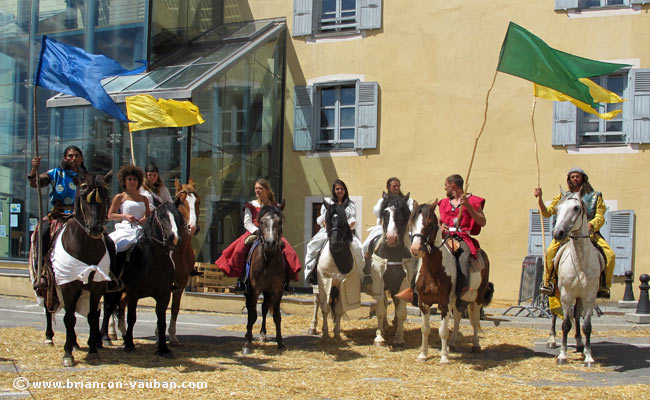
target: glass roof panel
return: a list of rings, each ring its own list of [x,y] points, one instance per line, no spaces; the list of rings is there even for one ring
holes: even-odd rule
[[[273,22],[269,21],[250,21],[248,22],[244,22],[222,25],[206,33],[193,41],[192,44],[201,43],[232,40],[251,39],[256,34],[260,32]]]
[[[144,77],[147,74],[138,74],[134,75],[130,75],[113,77],[113,78],[103,85],[104,89],[109,93],[114,92],[118,92],[140,79]]]
[[[160,68],[150,72],[146,75],[140,80],[132,85],[124,89],[128,91],[143,90],[149,90],[153,89],[158,85],[166,80],[170,77],[175,74],[179,71],[185,67],[179,66],[170,67]]]
[[[200,59],[196,61],[197,64],[210,63],[219,63],[229,58],[234,53],[247,44],[248,43],[229,43],[221,46],[215,50],[213,46],[212,48],[211,46],[212,52],[209,52]]]
[[[157,89],[163,89],[176,88],[183,87],[189,84],[195,80],[205,72],[213,67],[217,64],[199,64],[188,67],[179,73],[169,80],[157,87]]]

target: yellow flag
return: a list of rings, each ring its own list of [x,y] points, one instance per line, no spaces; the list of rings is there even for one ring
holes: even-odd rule
[[[188,126],[205,122],[199,112],[199,107],[188,101],[181,101],[162,99],[156,99],[149,95],[138,95],[126,97],[126,106],[128,119],[135,122],[129,123],[129,131],[135,131],[163,127],[181,127]]]
[[[621,110],[615,110],[605,113],[600,113],[587,104],[553,89],[540,85],[534,83],[534,95],[537,97],[543,98],[554,101],[568,101],[575,105],[583,111],[596,115],[603,119],[610,120],[623,111]],[[588,78],[580,78],[579,81],[589,87],[590,94],[596,102],[603,103],[619,103],[625,101],[615,93],[607,90],[598,85]]]

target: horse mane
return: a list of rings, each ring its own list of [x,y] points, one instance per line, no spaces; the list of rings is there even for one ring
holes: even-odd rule
[[[149,250],[154,242],[150,239],[154,237],[157,224],[154,217],[158,214],[166,214],[167,212],[171,212],[178,229],[185,229],[186,225],[182,216],[178,210],[172,203],[166,201],[151,212],[151,215],[147,218],[143,227],[141,236],[138,239],[136,244],[142,248],[145,254],[149,254]],[[179,236],[182,237],[182,236],[179,232]]]
[[[327,227],[328,237],[330,232],[334,227],[332,223],[332,217],[334,213],[341,215],[345,224],[343,239],[344,243],[350,243],[353,239],[353,234],[348,222],[347,221],[347,215],[345,211],[348,203],[347,199],[342,206],[337,203],[335,203],[327,208],[325,218],[327,222]]]
[[[261,219],[265,214],[270,213],[277,214],[280,218],[284,219],[283,213],[280,207],[276,205],[264,205],[260,210],[257,216],[257,220],[259,223]]]

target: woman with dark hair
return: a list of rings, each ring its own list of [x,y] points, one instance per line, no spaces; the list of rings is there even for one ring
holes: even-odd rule
[[[278,205],[275,198],[275,195],[271,188],[270,184],[266,179],[260,178],[255,182],[254,189],[256,199],[245,204],[243,208],[244,215],[243,222],[246,232],[234,241],[224,250],[219,258],[215,262],[217,268],[223,271],[227,276],[234,277],[244,278],[245,268],[245,260],[251,246],[257,237],[256,234],[258,229],[257,220],[257,216],[261,208],[267,205]],[[301,265],[299,260],[295,251],[285,238],[282,236],[283,246],[283,253],[285,257],[288,280],[297,280]],[[239,289],[243,289],[242,278],[238,283]]]
[[[147,199],[139,193],[139,189],[144,180],[144,172],[139,168],[133,165],[125,165],[120,168],[118,175],[118,181],[124,192],[115,195],[108,213],[109,220],[119,220],[120,222],[115,225],[115,231],[109,235],[115,244],[117,252],[122,252],[128,250],[135,242],[145,220],[150,214],[149,203]]]
[[[307,245],[307,251],[305,259],[305,282],[312,285],[317,285],[316,262],[321,249],[327,241],[327,230],[325,224],[326,211],[325,204],[322,204],[317,222],[321,227],[319,231],[314,235]],[[349,197],[347,187],[342,180],[336,179],[332,185],[332,196],[323,199],[324,203],[341,205],[345,206],[345,210],[349,225],[354,230],[356,222],[356,205]],[[362,244],[356,235],[355,235],[351,244],[351,248],[356,268],[359,273],[361,273],[363,266]]]
[[[139,191],[141,195],[145,196],[148,200],[150,209],[154,209],[165,201],[172,202],[172,198],[168,190],[160,177],[158,168],[155,163],[151,162],[145,167],[145,179]]]

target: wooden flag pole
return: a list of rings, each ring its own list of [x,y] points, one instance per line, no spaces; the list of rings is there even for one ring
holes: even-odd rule
[[[535,154],[536,158],[537,174],[537,187],[540,188],[541,186],[540,172],[540,168],[538,152],[538,145],[536,137],[535,125],[534,121],[534,117],[536,105],[536,96],[533,96],[533,100],[531,112],[531,121],[532,131],[534,142]],[[542,238],[543,258],[544,265],[546,265],[547,249],[546,251],[545,232],[544,219],[541,208],[539,213],[540,221]]]
[[[41,228],[43,216],[42,198],[40,182],[40,173],[38,168],[36,168],[36,174],[35,178],[36,182],[37,196],[38,220],[36,227],[38,233],[35,237],[37,250],[37,273],[34,284],[39,286],[42,275],[42,253]],[[33,90],[33,111],[34,151],[35,157],[39,157],[37,111],[37,99],[36,101],[37,87],[36,82],[33,82],[32,86]]]

